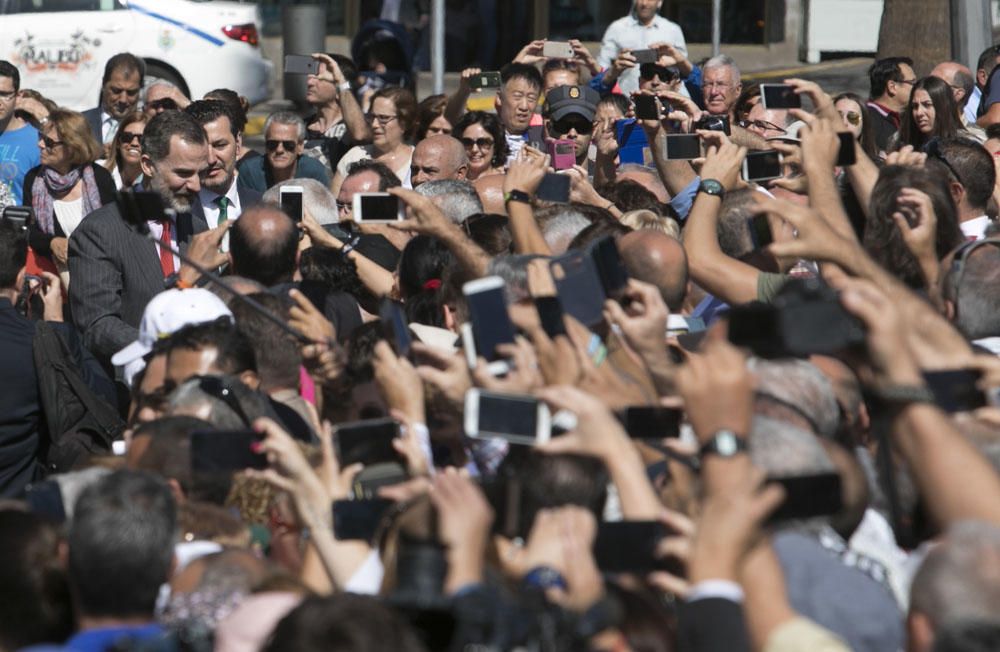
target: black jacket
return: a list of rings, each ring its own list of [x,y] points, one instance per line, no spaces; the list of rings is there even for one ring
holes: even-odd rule
[[[67,237],[65,233],[60,226],[57,219],[53,219],[54,233],[48,234],[42,231],[35,220],[29,228],[29,244],[37,255],[51,257],[51,239],[58,237]],[[115,200],[116,188],[112,175],[102,166],[91,162],[90,166],[93,170],[102,206],[111,203]],[[32,185],[40,172],[42,166],[37,166],[26,173],[23,185],[22,204],[26,206],[32,206]]]

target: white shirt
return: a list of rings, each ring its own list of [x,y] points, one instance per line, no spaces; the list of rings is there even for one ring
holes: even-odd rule
[[[987,228],[991,221],[988,215],[983,215],[976,218],[969,220],[960,223],[960,227],[966,238],[973,238],[977,240],[983,239]]]
[[[159,242],[163,234],[163,228],[160,222],[155,220],[148,220],[147,223],[150,233],[154,236],[157,241],[156,246],[157,255],[159,258],[160,252],[160,246]],[[171,217],[171,244],[174,249],[178,249],[176,236],[177,236],[176,220]],[[181,262],[176,253],[173,257],[174,263],[174,271],[177,272],[180,270]]]
[[[963,110],[963,114],[968,124],[975,124],[977,120],[977,113],[982,94],[981,90],[978,86],[974,86],[972,93],[968,97]]]
[[[647,48],[654,43],[666,43],[672,45],[687,57],[686,43],[681,27],[657,14],[648,25],[642,23],[635,17],[634,12],[611,23],[604,34],[600,51],[597,58],[598,64],[601,68],[608,68],[623,48],[634,50]],[[626,94],[639,90],[639,65],[623,72],[618,81],[621,90]]]
[[[221,196],[203,187],[198,194],[209,229],[215,228],[219,226],[220,207],[217,201]],[[225,196],[229,200],[227,208],[227,219],[231,221],[236,220],[242,212],[235,174],[233,180]],[[222,253],[229,253],[229,233],[227,232],[224,236],[219,248]]]
[[[81,196],[75,200],[69,201],[55,200],[53,203],[53,209],[54,215],[66,237],[70,236],[83,219],[83,205]]]
[[[119,121],[102,109],[101,111],[102,141],[105,144],[112,142],[119,126]]]

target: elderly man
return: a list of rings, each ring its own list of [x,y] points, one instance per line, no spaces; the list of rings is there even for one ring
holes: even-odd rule
[[[186,108],[191,102],[175,84],[165,80],[156,80],[143,90],[143,110],[148,120],[160,113],[167,110],[181,110]]]
[[[314,158],[303,155],[307,127],[301,117],[291,112],[282,111],[270,114],[264,124],[266,155],[243,160],[238,167],[238,184],[242,187],[249,188],[262,193],[275,184],[289,179],[302,177],[314,179],[328,186],[330,182],[329,173],[323,165]]]
[[[411,182],[414,189],[424,182],[447,179],[464,180],[468,172],[469,166],[468,156],[464,146],[461,142],[451,136],[445,135],[435,135],[420,141],[415,148],[411,160]]]
[[[721,54],[708,60],[703,67],[703,98],[706,109],[712,115],[729,115],[731,122],[734,118],[734,108],[742,90],[740,71],[734,59],[727,55]]]

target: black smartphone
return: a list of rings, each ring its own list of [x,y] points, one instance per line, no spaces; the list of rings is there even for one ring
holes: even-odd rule
[[[394,501],[382,498],[372,498],[370,499],[336,500],[332,507],[334,532],[336,540],[362,540],[372,542],[387,512],[394,505]]]
[[[469,81],[470,88],[475,89],[498,88],[502,85],[502,81],[500,72],[494,71],[483,72],[470,78]]]
[[[762,181],[776,179],[782,176],[782,167],[783,159],[781,153],[775,150],[748,152],[743,162],[743,178],[748,181]]]
[[[34,221],[34,211],[32,206],[5,206],[2,210],[2,214],[0,214],[0,219],[7,221],[17,227],[24,229],[28,228]]]
[[[720,131],[724,133],[728,136],[731,135],[731,126],[728,116],[722,115],[706,115],[694,124],[694,128],[711,131]]]
[[[563,311],[590,328],[598,324],[603,320],[603,307],[606,295],[593,258],[583,251],[574,250],[550,261],[550,270],[557,289],[557,292]]]
[[[651,95],[638,95],[634,97],[634,107],[635,117],[639,120],[656,120],[660,118],[659,108],[656,97]]]
[[[823,473],[810,475],[777,477],[769,477],[766,483],[774,483],[782,485],[785,491],[785,499],[769,517],[768,522],[773,522],[796,519],[804,519],[837,514],[843,507],[843,500],[840,475],[836,473]]]
[[[773,243],[773,237],[768,217],[765,213],[753,217],[748,220],[748,224],[751,236],[755,249],[761,249]]]
[[[775,345],[776,341],[780,340],[780,334],[778,330],[778,312],[773,306],[760,303],[750,303],[731,307],[728,317],[728,339],[735,346],[748,348],[754,351],[764,350]]]
[[[405,357],[409,356],[412,340],[405,313],[401,304],[386,298],[380,303],[379,315],[385,338],[392,346],[398,357]]]
[[[701,138],[696,134],[667,134],[665,141],[665,158],[669,160],[689,160],[696,159],[702,156],[701,143]]]
[[[547,336],[551,339],[561,335],[567,335],[564,319],[564,315],[561,303],[557,296],[534,297],[534,302],[537,309],[542,327]]]
[[[683,410],[658,406],[630,406],[616,412],[615,415],[622,424],[630,438],[641,439],[653,439],[676,438],[680,436],[680,428],[683,418]]]
[[[612,236],[607,236],[591,244],[588,248],[588,252],[593,260],[606,296],[613,299],[618,299],[624,294],[629,278],[628,272],[622,259],[615,240]]]
[[[986,394],[977,386],[982,377],[982,369],[961,369],[923,372],[923,376],[939,407],[944,411],[950,413],[969,411],[984,407],[988,404]]]
[[[776,109],[790,109],[794,108],[798,109],[802,107],[801,98],[792,86],[783,84],[760,84],[762,106],[765,110]]]
[[[300,55],[285,55],[284,66],[284,74],[297,74],[314,75],[318,73],[319,66],[319,62],[310,56]]]
[[[654,49],[641,49],[631,51],[632,56],[635,58],[638,64],[655,63],[658,61],[659,57],[658,51]]]
[[[190,455],[192,471],[200,473],[228,473],[248,469],[266,469],[268,465],[266,456],[253,450],[262,438],[261,434],[247,428],[246,430],[212,431],[193,431],[190,436]]]
[[[657,546],[661,539],[669,534],[667,527],[658,521],[618,521],[599,523],[593,549],[598,568],[603,572],[616,573],[632,572],[643,573],[659,570],[677,571],[676,566],[656,555]]]
[[[119,192],[116,196],[116,204],[125,222],[139,228],[140,232],[144,233],[148,230],[147,221],[161,220],[166,218],[165,206],[162,197],[158,192],[127,189]]]
[[[367,466],[385,462],[401,461],[401,457],[393,447],[393,441],[400,436],[399,424],[391,419],[374,419],[340,424],[336,425],[335,438],[336,451],[341,468],[353,464],[360,463]]]
[[[840,146],[836,165],[840,167],[854,165],[856,162],[855,136],[849,132],[841,132],[837,134],[840,139]]]
[[[506,364],[500,354],[496,351],[498,345],[515,342],[515,330],[509,316],[504,288],[506,282],[500,277],[492,276],[471,281],[463,285],[463,291],[469,308],[471,328],[471,342],[467,343],[466,351],[469,358],[470,366],[474,365],[476,357],[481,356],[491,364],[498,363],[494,373],[504,373]]]
[[[293,185],[279,187],[279,191],[280,205],[282,210],[297,224],[301,223],[302,219],[303,205],[303,194],[304,190],[302,186]]]
[[[547,173],[536,191],[536,198],[541,200],[559,203],[569,203],[571,179],[567,174]]]

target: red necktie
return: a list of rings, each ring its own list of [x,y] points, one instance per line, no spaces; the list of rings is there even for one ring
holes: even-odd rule
[[[170,219],[161,220],[162,232],[160,240],[161,245],[159,249],[160,264],[165,279],[174,273],[174,265],[173,254],[171,250],[171,232],[172,224]]]

